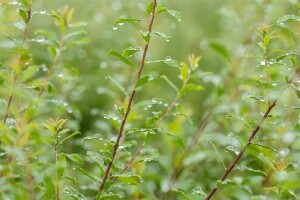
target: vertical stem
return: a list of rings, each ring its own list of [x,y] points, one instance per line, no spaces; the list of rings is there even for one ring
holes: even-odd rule
[[[121,124],[116,142],[115,143],[114,148],[112,154],[112,158],[107,167],[102,181],[98,189],[98,193],[102,191],[105,184],[107,180],[113,163],[115,159],[116,155],[119,145],[121,139],[123,135],[124,128],[129,114],[130,112],[131,106],[133,102],[134,96],[135,96],[137,83],[140,78],[141,75],[144,67],[147,53],[149,45],[150,40],[149,38],[149,42],[147,42],[144,48],[143,53],[141,64],[137,74],[137,76],[135,84],[131,94],[129,98],[129,100],[124,117]],[[155,13],[157,4],[157,0],[153,0],[153,8],[150,22],[148,27],[148,31],[150,35],[151,34],[154,20],[155,16]]]
[[[55,157],[56,163],[56,167],[58,167],[59,163],[59,141],[58,132],[56,136],[55,151],[55,155],[56,153]],[[56,190],[56,200],[59,200],[60,198],[59,194],[60,192],[59,184],[60,180],[59,179],[61,178],[57,177]]]
[[[12,89],[8,102],[6,109],[5,115],[3,120],[3,124],[5,125],[7,121],[8,115],[11,105],[14,95],[16,85],[18,77],[16,74],[14,76]],[[23,49],[27,34],[28,30],[29,23],[31,18],[31,12],[33,1],[34,0],[31,0],[29,6],[27,13],[27,16],[26,23],[23,35],[22,42],[22,49]],[[19,62],[20,60],[21,54],[20,56],[19,54]]]

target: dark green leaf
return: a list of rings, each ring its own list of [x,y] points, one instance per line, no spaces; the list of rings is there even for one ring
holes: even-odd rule
[[[71,154],[66,154],[67,157],[71,160],[78,163],[82,163],[83,162],[82,158],[77,154],[73,153]]]
[[[137,88],[143,85],[147,82],[149,81],[147,80],[153,80],[153,77],[149,75],[144,75],[146,76],[141,77],[138,81],[136,85],[136,89]]]
[[[171,16],[175,17],[178,21],[179,22],[183,21],[182,20],[182,17],[180,12],[173,10],[167,10],[167,11]]]
[[[27,12],[24,10],[20,9],[19,12],[19,14],[22,18],[24,23],[27,24],[28,22],[27,16]]]
[[[118,57],[122,62],[126,64],[135,68],[135,65],[128,59],[119,53],[115,50],[110,50],[108,53],[111,55]]]
[[[162,75],[161,78],[163,78],[174,90],[175,88],[175,90],[178,95],[179,91],[179,90],[176,85],[171,82],[168,78],[169,77],[167,77],[164,75]]]
[[[300,17],[299,16],[291,15],[284,15],[284,16],[280,18],[277,22],[280,24],[281,24],[288,21],[293,21],[300,22]]]
[[[120,174],[122,175],[118,175],[116,176],[118,181],[119,182],[126,185],[137,185],[141,183],[143,181],[141,177],[137,175],[126,175]]]
[[[231,56],[230,53],[227,48],[223,45],[219,43],[213,42],[211,42],[209,46],[214,50],[221,55],[226,59],[229,61],[231,60]]]
[[[81,173],[82,174],[94,181],[95,183],[99,183],[99,180],[95,177],[93,176],[85,170],[80,167],[76,166],[73,168],[75,169]]]
[[[180,91],[180,96],[182,96],[188,91],[196,90],[200,91],[205,89],[201,86],[198,86],[194,84],[188,84],[184,86]]]
[[[85,200],[85,198],[83,194],[82,194],[74,188],[70,186],[67,186],[64,191],[64,196],[67,197],[71,197],[77,200]]]
[[[52,176],[46,175],[43,180],[43,184],[45,188],[45,195],[46,199],[53,199],[55,196],[55,187],[54,183],[53,178]]]
[[[114,26],[119,25],[123,25],[123,23],[128,22],[134,23],[145,20],[141,18],[120,18],[114,22]]]
[[[151,34],[148,32],[146,32],[140,31],[140,34],[144,40],[145,40],[147,44],[149,43]]]

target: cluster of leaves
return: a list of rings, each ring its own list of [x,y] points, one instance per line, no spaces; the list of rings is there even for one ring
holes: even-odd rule
[[[189,55],[187,62],[180,62],[170,57],[153,59],[151,52],[161,47],[161,37],[167,43],[172,39],[159,24],[165,19],[183,21],[180,12],[168,8],[159,1],[151,1],[143,7],[146,17],[120,17],[113,24],[113,30],[117,33],[122,25],[138,27],[137,44],[127,43],[123,51],[109,49],[108,53],[120,66],[115,72],[103,77],[105,84],[97,89],[97,93],[113,97],[114,103],[107,101],[108,112],[104,106],[89,111],[97,123],[96,129],[83,127],[86,115],[78,104],[84,95],[85,88],[77,65],[83,53],[77,50],[90,42],[85,22],[74,20],[76,13],[74,8],[65,6],[55,11],[36,10],[34,0],[3,1],[0,8],[6,14],[11,15],[14,22],[0,18],[9,25],[1,30],[0,57],[0,116],[3,121],[0,125],[0,199],[200,199],[289,199],[296,199],[299,192],[299,161],[297,140],[299,136],[299,99],[298,60],[300,55],[297,49],[297,27],[300,20],[298,15],[285,15],[272,25],[264,23],[256,24],[237,49],[247,49],[247,55],[235,54],[225,45],[217,41],[211,41],[208,46],[218,59],[225,61],[228,67],[218,73],[206,72],[201,56]],[[257,19],[263,19],[265,15],[261,12]],[[199,123],[194,115],[200,115]],[[164,70],[154,70],[158,66]],[[270,6],[268,0],[264,6]],[[99,67],[108,65],[101,63]],[[83,102],[91,100],[86,98]]]

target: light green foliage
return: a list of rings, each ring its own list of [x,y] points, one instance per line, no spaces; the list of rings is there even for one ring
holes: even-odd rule
[[[299,44],[300,2],[291,0],[256,1],[197,1],[187,0],[183,1],[159,0],[154,12],[154,1],[129,0],[74,1],[56,0],[47,1],[37,0],[2,0],[0,4],[0,199],[54,199],[58,200],[119,199],[207,199],[213,187],[218,189],[211,199],[298,199],[300,195],[299,112],[300,85],[299,72]],[[106,175],[107,179],[100,190],[99,188]],[[109,165],[111,170],[106,174]]]

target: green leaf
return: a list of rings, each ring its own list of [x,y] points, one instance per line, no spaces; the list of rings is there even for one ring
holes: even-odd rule
[[[115,50],[110,50],[108,53],[113,56],[116,56],[117,57],[124,63],[135,68],[136,68],[134,64],[128,59],[119,53]]]
[[[52,12],[51,15],[53,17],[57,20],[60,28],[61,32],[65,32],[65,29],[66,31],[65,23],[62,17],[59,16],[56,12]]]
[[[137,88],[143,85],[147,82],[149,81],[147,80],[153,80],[153,76],[147,75],[144,76],[140,78],[139,79],[136,85],[136,89]]]
[[[73,153],[71,154],[66,154],[67,157],[71,160],[78,163],[82,163],[83,162],[82,158],[77,154]]]
[[[139,136],[144,136],[153,135],[158,134],[156,133],[160,130],[159,129],[151,128],[147,129],[149,128],[131,128],[133,129],[129,129],[124,133],[127,134],[135,134]]]
[[[247,171],[256,173],[261,174],[265,176],[268,176],[266,175],[268,174],[263,171],[254,169],[253,168],[242,165],[237,165],[237,169],[241,171]]]
[[[66,168],[66,157],[64,153],[61,153],[59,156],[59,161],[57,165],[56,166],[56,173],[59,181],[63,175]]]
[[[163,62],[169,66],[179,68],[181,67],[180,63],[176,60],[173,59],[168,56],[169,57],[165,57],[167,58],[163,60],[156,60],[146,62],[148,63],[158,63]]]
[[[182,63],[181,74],[181,78],[183,82],[186,82],[187,76],[188,78],[189,70],[189,69],[186,63]]]
[[[91,151],[87,151],[87,153],[93,161],[97,164],[99,168],[104,169],[103,161],[102,160],[97,153]]]
[[[34,66],[30,66],[23,71],[22,74],[23,80],[26,81],[32,78],[37,72],[39,68],[39,66],[37,65],[32,65]]]
[[[105,78],[111,80],[112,83],[116,86],[128,97],[129,97],[129,96],[126,90],[124,89],[126,88],[124,88],[114,79],[110,76],[106,76]]]
[[[135,47],[137,48],[129,48],[124,50],[122,55],[125,57],[128,57],[134,55],[136,53],[141,51],[142,49],[139,47]]]
[[[171,137],[176,143],[177,146],[181,149],[185,149],[186,145],[185,146],[185,141],[179,136],[175,134],[169,133],[166,134]]]
[[[218,150],[212,141],[208,140],[207,140],[212,146],[215,152],[219,158],[219,159],[222,164],[224,168],[225,170],[226,168],[226,167],[223,159],[219,153]]]
[[[85,30],[77,30],[79,31],[72,32],[66,35],[65,38],[66,39],[67,39],[78,36],[83,37],[81,36],[85,36],[89,33]]]
[[[154,35],[155,34],[168,40],[169,38],[170,40],[171,36],[169,36],[164,33],[156,31],[154,31]]]
[[[164,75],[162,75],[161,78],[162,78],[175,90],[178,95],[179,91],[179,90],[176,85],[171,82],[168,78],[169,77],[167,77]]]
[[[143,182],[142,178],[140,176],[136,175],[124,175],[123,174],[115,176],[117,177],[118,182],[122,183],[126,185],[137,185],[141,183],[142,182]]]
[[[55,135],[57,134],[57,132],[54,128],[54,127],[51,126],[51,125],[43,123],[42,125],[46,128],[52,133]]]
[[[43,184],[45,188],[45,198],[48,199],[53,199],[55,196],[56,191],[54,183],[53,178],[52,176],[46,175],[43,180]]]
[[[178,61],[168,57],[164,60],[162,61],[169,66],[179,68],[181,67],[179,62]]]
[[[19,10],[19,14],[23,20],[23,21],[26,25],[28,23],[27,12],[25,10],[21,9]]]
[[[224,186],[225,185],[230,184],[234,186],[236,185],[236,183],[230,179],[227,179],[223,181],[218,180],[216,184],[216,187]]]
[[[226,47],[220,43],[214,42],[212,42],[209,44],[210,48],[211,48],[221,55],[227,60],[229,61],[231,60],[231,56],[230,53]]]
[[[183,191],[179,190],[176,188],[171,188],[171,191],[176,193],[182,196],[184,199],[189,200],[189,199],[185,194]]]
[[[84,195],[79,192],[74,188],[70,186],[67,186],[64,191],[64,196],[67,197],[71,197],[77,200],[83,200],[85,199]]]
[[[142,37],[146,42],[148,44],[149,43],[151,34],[149,32],[145,32],[141,31],[139,32]]]
[[[114,22],[114,26],[119,25],[123,25],[123,23],[128,22],[134,23],[145,20],[142,18],[120,18]]]
[[[295,21],[300,22],[300,17],[299,16],[291,15],[284,15],[284,16],[280,18],[277,22],[279,23],[277,24],[281,24],[288,21]]]
[[[148,15],[151,15],[153,10],[153,6],[154,4],[155,3],[151,2],[147,5],[146,10]]]
[[[263,42],[259,42],[257,43],[259,47],[263,50],[264,49],[264,45]]]
[[[205,194],[200,186],[195,186],[197,187],[193,188],[192,193],[194,194],[198,194],[196,195],[207,197],[207,195]]]
[[[265,48],[266,47],[267,47],[269,43],[270,39],[271,38],[267,35],[265,35],[264,38],[264,44],[263,42]]]
[[[99,200],[97,199],[101,200],[108,200],[121,199],[121,196],[118,194],[111,193],[107,194],[103,194],[96,199]]]
[[[66,133],[71,129],[63,129],[59,131],[58,134],[61,135]]]
[[[201,86],[198,86],[194,84],[187,84],[187,85],[183,87],[180,91],[180,96],[182,96],[188,91],[196,90],[200,91],[205,89]]]
[[[162,4],[157,4],[156,13],[155,11],[155,16],[157,16],[159,14],[167,11],[167,8],[161,5]]]
[[[81,173],[82,174],[94,181],[95,183],[99,183],[99,179],[98,181],[97,178],[93,176],[83,169],[77,166],[75,166],[74,169],[75,169]]]
[[[77,131],[75,132],[74,132],[60,141],[60,145],[61,144],[66,140],[76,135],[82,134],[81,133]]]
[[[173,10],[167,10],[167,11],[171,16],[175,17],[178,21],[179,22],[183,21],[182,20],[182,17],[180,12]]]

